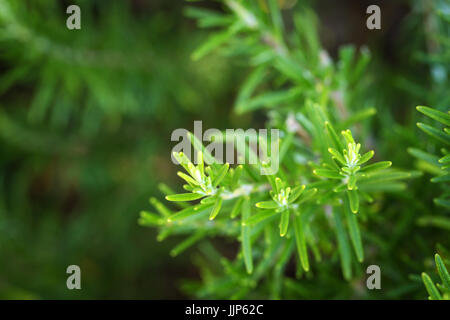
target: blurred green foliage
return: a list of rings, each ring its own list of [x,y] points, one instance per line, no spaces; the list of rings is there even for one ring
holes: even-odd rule
[[[0,5],[0,45],[1,49],[0,108],[1,165],[0,258],[0,298],[146,298],[179,297],[177,286],[170,278],[188,274],[190,270],[178,271],[183,261],[169,263],[165,253],[169,246],[158,244],[149,233],[136,225],[136,211],[147,203],[148,193],[156,189],[156,178],[172,179],[170,169],[163,155],[169,154],[167,139],[171,131],[197,118],[204,107],[212,111],[204,117],[216,125],[226,123],[226,117],[215,118],[215,114],[226,113],[226,102],[231,93],[234,77],[223,57],[215,57],[195,64],[189,58],[190,53],[203,37],[201,33],[190,33],[194,26],[182,16],[182,3],[112,1],[105,5],[104,1],[77,1],[82,9],[82,30],[72,32],[66,28],[66,7],[70,4],[59,1],[2,1]],[[80,264],[83,275],[82,292],[68,291],[65,285],[66,269],[69,264]]]
[[[176,0],[87,1],[0,0],[0,298],[84,298],[153,298],[202,297],[231,298],[206,287],[199,287],[199,274],[227,280],[231,268],[221,265],[218,252],[232,258],[238,250],[236,242],[222,238],[213,239],[172,259],[168,253],[183,237],[157,242],[155,230],[142,228],[136,224],[139,211],[148,205],[148,195],[158,195],[157,183],[162,180],[179,191],[175,167],[170,161],[170,133],[177,128],[191,129],[194,118],[203,120],[204,126],[217,128],[262,127],[267,119],[265,112],[240,113],[238,90],[250,73],[248,56],[225,50],[195,51],[212,35],[195,24],[191,7],[208,9],[220,13],[227,10],[217,1],[203,1],[192,5]],[[362,235],[369,264],[380,264],[383,275],[381,292],[366,292],[363,266],[355,265],[356,274],[350,282],[343,281],[337,259],[316,265],[314,276],[297,281],[292,277],[284,278],[283,298],[427,298],[420,276],[422,270],[437,279],[433,257],[437,251],[448,266],[449,254],[442,245],[448,246],[449,213],[434,206],[433,199],[443,193],[442,186],[428,182],[437,173],[407,153],[409,147],[440,155],[441,144],[421,133],[415,122],[434,123],[414,110],[417,105],[425,105],[446,112],[450,101],[448,92],[449,44],[448,1],[404,1],[383,5],[383,31],[371,32],[365,29],[365,9],[371,2],[297,1],[279,0],[285,18],[295,9],[310,17],[300,21],[306,38],[289,41],[308,41],[313,50],[316,44],[310,29],[317,25],[324,47],[333,59],[358,52],[343,44],[368,45],[371,60],[358,83],[339,82],[350,89],[351,95],[341,98],[356,111],[374,107],[378,113],[357,129],[381,159],[390,159],[396,166],[409,170],[422,170],[424,175],[408,182],[406,191],[389,194],[373,205],[369,226]],[[67,291],[65,270],[69,264],[78,264],[82,271],[82,291]],[[75,3],[82,8],[82,30],[72,31],[65,27],[67,6]],[[318,64],[317,51],[302,58],[306,66]],[[271,288],[260,287],[254,297],[267,298]],[[269,125],[279,125],[278,115],[268,113]],[[257,0],[254,5],[263,7],[269,20],[267,0]],[[345,17],[336,20],[333,9]],[[285,32],[290,31],[294,25],[287,23]],[[272,88],[280,83],[270,82],[267,87]]]

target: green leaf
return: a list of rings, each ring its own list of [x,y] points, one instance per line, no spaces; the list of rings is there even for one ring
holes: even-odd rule
[[[423,131],[432,137],[446,144],[450,145],[450,135],[445,133],[442,131],[428,125],[421,123],[417,123],[417,126]]]
[[[202,156],[206,164],[211,165],[216,163],[216,160],[211,154],[203,145],[201,141],[193,134],[190,132],[187,133],[188,137],[195,150],[200,151],[202,152]]]
[[[358,182],[358,186],[361,186],[363,184],[380,184],[386,182],[384,181],[389,181],[396,180],[412,178],[414,172],[389,171],[383,171],[381,172],[376,172],[368,174],[364,177],[361,177]]]
[[[238,110],[245,108],[245,105],[253,93],[256,88],[265,78],[266,70],[266,66],[261,66],[263,67],[256,68],[247,78],[242,85],[237,97],[234,108]]]
[[[448,209],[450,209],[450,200],[449,200],[442,198],[435,198],[434,201],[437,205],[444,207]]]
[[[433,119],[438,121],[447,126],[450,126],[450,115],[447,113],[442,112],[428,107],[422,106],[417,106],[416,109],[420,112]]]
[[[342,128],[347,128],[353,125],[354,124],[359,123],[364,120],[371,117],[376,114],[376,109],[374,108],[367,108],[369,109],[362,110],[355,113],[341,123],[339,127]]]
[[[218,195],[213,195],[215,196],[210,196],[202,199],[200,202],[202,204],[214,203],[216,202],[218,197],[216,196]]]
[[[265,211],[261,211],[256,214],[251,216],[248,220],[244,221],[246,220],[243,221],[244,225],[254,225],[260,222],[276,215],[278,213],[275,211],[263,210]]]
[[[426,215],[428,216],[423,216],[418,219],[417,221],[418,225],[423,226],[432,226],[440,228],[447,230],[450,230],[450,218],[445,216],[433,215]]]
[[[370,160],[374,155],[374,151],[372,150],[370,151],[369,151],[362,156],[361,157],[359,161],[358,162],[359,165],[363,164]]]
[[[446,174],[444,175],[432,178],[430,181],[434,183],[445,182],[449,182],[450,180],[450,174]]]
[[[155,198],[153,197],[151,197],[149,201],[158,212],[164,217],[168,217],[173,214],[172,213],[167,207]]]
[[[175,191],[165,184],[163,183],[159,183],[158,185],[158,189],[165,195],[170,195],[175,193]],[[188,202],[175,202],[174,205],[176,205],[178,207],[183,209],[188,207],[192,205]],[[150,198],[150,202],[155,206],[152,201],[155,201],[151,199]],[[173,214],[172,213],[171,211],[169,215]]]
[[[330,122],[326,121],[325,124],[326,129],[329,135],[331,140],[333,143],[335,148],[337,148],[337,150],[343,150],[344,148],[344,146],[336,132]],[[345,164],[345,159],[344,162]]]
[[[213,220],[216,217],[220,210],[222,205],[223,200],[222,197],[219,196],[217,199],[213,208],[210,215],[209,220]]]
[[[358,192],[355,190],[347,190],[347,194],[349,202],[349,207],[353,213],[357,213],[359,209],[359,199]]]
[[[228,170],[230,164],[226,163],[223,165],[222,166],[217,174],[218,175],[214,178],[213,185],[215,187],[217,187],[222,180],[225,176]]]
[[[425,161],[431,164],[436,166],[440,166],[438,157],[434,155],[415,148],[409,148],[407,149],[408,153],[417,158]]]
[[[285,209],[285,210],[281,212],[281,217],[279,226],[280,230],[280,236],[283,237],[286,235],[288,228],[290,214],[289,210]]]
[[[288,131],[285,137],[283,137],[281,141],[281,145],[279,149],[279,163],[282,163],[284,158],[294,141],[295,132],[291,131]]]
[[[426,273],[422,273],[422,279],[426,288],[427,291],[430,296],[431,300],[442,300],[442,297],[438,290],[435,286],[431,279]]]
[[[348,189],[347,185],[343,184],[340,184],[336,186],[333,190],[333,191],[337,193],[340,192],[347,191]]]
[[[169,195],[164,198],[169,201],[191,201],[199,199],[205,196],[200,194],[194,193],[182,193],[184,194],[179,194]]]
[[[170,256],[174,257],[178,255],[187,249],[206,236],[206,232],[202,230],[195,233],[186,239],[184,240],[176,246],[170,251]]]
[[[237,199],[231,211],[230,216],[233,219],[239,215],[243,201],[244,201],[244,197],[241,197]]]
[[[241,28],[240,24],[235,23],[231,27],[224,31],[215,33],[210,36],[202,45],[193,52],[191,57],[194,61],[198,60],[232,38],[234,34],[236,34]]]
[[[288,201],[289,204],[294,203],[302,194],[306,187],[305,185],[301,185],[296,187],[292,190],[290,195]]]
[[[256,205],[255,206],[262,209],[275,209],[279,207],[278,203],[275,203],[277,202],[270,200],[272,201],[264,201],[256,203]]]
[[[206,209],[211,207],[213,206],[212,202],[207,204],[201,204],[196,206],[192,206],[184,209],[172,215],[168,218],[168,222],[172,222],[182,220],[194,215],[202,213]]]
[[[346,280],[350,280],[352,276],[351,263],[351,254],[350,245],[343,225],[341,213],[337,210],[334,210],[333,212],[335,224],[338,243],[338,248],[340,256],[341,264],[344,277]]]
[[[450,162],[450,154],[445,155],[444,157],[440,158],[438,162],[441,163],[445,163]]]
[[[199,185],[199,183],[191,177],[182,172],[177,172],[177,175],[183,179],[188,183],[192,185],[197,186]]]
[[[184,12],[187,17],[197,19],[197,23],[200,28],[214,27],[225,26],[230,24],[234,20],[229,15],[225,15],[217,13],[216,11],[199,8],[190,6],[185,9]]]
[[[251,274],[253,271],[253,265],[250,236],[251,236],[250,231],[250,226],[243,224],[249,218],[250,214],[250,204],[248,199],[245,200],[242,206],[242,223],[241,230],[242,246],[242,250],[244,258],[244,262],[246,267],[247,273]]]
[[[305,190],[301,198],[300,199],[299,203],[303,203],[309,200],[310,199],[317,193],[318,189],[316,188],[311,188],[313,189],[309,189]]]
[[[353,174],[348,177],[347,189],[350,191],[353,190],[353,192],[356,188],[356,175]]]
[[[328,148],[329,153],[331,153],[334,158],[342,164],[340,165],[346,165],[346,161],[342,154],[336,150],[332,148]]]
[[[197,166],[200,172],[201,177],[204,178],[205,176],[204,167],[203,152],[199,150],[197,152]]]
[[[279,193],[280,193],[281,189],[283,189],[284,185],[283,181],[280,178],[276,177],[275,180],[276,192]]]
[[[297,215],[294,214],[294,229],[296,241],[297,248],[301,264],[304,270],[307,272],[309,271],[309,263],[307,251],[307,247],[305,235],[305,229],[304,225],[301,220],[301,216]]]
[[[363,262],[364,258],[364,254],[359,227],[357,220],[357,215],[353,214],[349,207],[348,203],[345,203],[346,209],[345,208],[347,224],[349,228],[349,232],[351,241],[353,245],[357,258],[360,263]]]
[[[163,224],[164,222],[164,220],[159,215],[146,211],[141,211],[140,213],[140,217],[138,221],[139,224],[145,226],[159,226]]]
[[[182,152],[173,152],[172,154],[177,161],[187,172],[191,174],[189,166],[189,164],[193,165],[192,164],[188,157]]]
[[[343,136],[347,144],[350,143],[355,143],[354,138],[353,138],[351,130],[347,129],[348,130],[342,130],[341,133]]]
[[[450,275],[443,261],[439,255],[437,254],[435,254],[435,261],[438,272],[444,286],[449,290],[450,290]]]
[[[369,173],[367,172],[372,172],[385,169],[390,167],[392,164],[392,162],[390,161],[381,161],[365,166],[359,171]]]
[[[247,100],[244,104],[244,102],[237,106],[236,113],[240,114],[251,111],[261,108],[274,108],[284,103],[288,103],[292,101],[298,97],[301,93],[298,89],[294,88],[295,89],[289,89],[264,93],[252,98]]]
[[[313,171],[313,173],[319,176],[328,178],[333,179],[337,179],[341,180],[345,177],[341,176],[338,171],[331,170],[325,169],[317,169]]]
[[[277,0],[270,0],[268,1],[273,25],[278,39],[282,39],[282,36],[284,28],[283,21],[281,13],[278,2]]]
[[[236,188],[238,185],[240,176],[241,176],[243,170],[243,166],[241,165],[240,165],[235,168],[234,173],[232,178],[232,182],[231,184],[233,188]]]
[[[258,27],[258,21],[253,12],[249,10],[239,1],[232,0],[228,0],[224,2],[239,18],[245,25],[247,27],[251,29],[254,29]]]

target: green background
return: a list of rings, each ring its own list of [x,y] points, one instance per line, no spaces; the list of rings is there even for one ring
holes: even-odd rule
[[[175,188],[180,188],[175,166],[170,162],[171,132],[177,128],[193,129],[193,120],[202,120],[204,128],[262,128],[266,119],[263,111],[236,116],[231,109],[239,87],[249,70],[231,57],[213,53],[195,62],[189,56],[208,34],[183,14],[188,3],[176,0],[144,1],[26,1],[0,0],[0,299],[112,299],[152,299],[189,297],[179,287],[183,279],[196,279],[199,271],[191,262],[192,249],[175,258],[169,257],[169,251],[180,239],[156,240],[156,230],[140,227],[137,223],[139,211],[147,208],[150,195],[163,199],[156,186],[162,181]],[[309,1],[319,18],[321,41],[333,58],[342,45],[369,46],[373,58],[366,76],[374,83],[367,98],[375,104],[378,112],[373,122],[374,134],[380,142],[377,149],[397,166],[407,169],[415,168],[414,160],[405,150],[411,146],[421,146],[426,139],[414,125],[419,118],[414,106],[424,104],[444,110],[449,102],[447,79],[423,59],[434,31],[425,25],[427,9],[422,1],[323,1]],[[426,270],[433,270],[433,243],[448,239],[448,230],[417,225],[419,216],[436,210],[431,200],[438,190],[429,184],[429,174],[410,183],[407,193],[388,202],[385,214],[396,222],[379,235],[391,237],[396,248],[383,258],[387,261],[395,256],[407,262],[401,265],[394,261],[386,268],[404,285],[384,298],[425,297],[422,284],[408,276]],[[367,31],[365,9],[372,3],[379,3],[382,9],[382,30]],[[65,269],[72,264],[80,265],[82,272],[82,290],[67,290]],[[81,30],[67,30],[65,10],[70,3],[81,6]],[[217,245],[232,255],[237,245],[217,238]],[[220,10],[223,6],[213,1],[203,1],[192,5]],[[427,241],[414,241],[419,228]],[[287,10],[293,1],[279,1]],[[423,201],[414,201],[419,193]]]

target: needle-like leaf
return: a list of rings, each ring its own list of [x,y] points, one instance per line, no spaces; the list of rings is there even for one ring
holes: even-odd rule
[[[426,124],[422,123],[417,123],[417,126],[423,131],[432,137],[448,145],[450,145],[450,135],[445,133],[444,132]]]
[[[437,253],[435,256],[435,261],[438,272],[444,286],[449,290],[450,290],[450,275],[443,261],[439,255]]]
[[[255,206],[262,209],[275,209],[279,207],[279,205],[274,201],[265,201],[261,202],[257,202]]]
[[[206,236],[206,231],[205,233],[202,229],[184,240],[171,250],[170,253],[171,256],[174,257],[178,255],[186,250],[193,245]]]
[[[364,258],[364,254],[359,227],[357,220],[357,216],[351,212],[354,210],[351,210],[349,205],[346,200],[344,204],[345,206],[345,214],[349,230],[350,238],[354,248],[357,258],[359,262],[363,262]]]
[[[298,186],[293,189],[292,188],[291,194],[289,198],[289,202],[290,204],[295,202],[302,194],[306,187],[305,185],[300,185],[302,186]]]
[[[336,147],[339,151],[340,150],[344,149],[344,146],[341,141],[335,130],[329,121],[325,121],[325,126],[332,142],[333,142],[335,149]],[[335,154],[333,153],[332,153],[333,155]],[[331,154],[331,151],[330,152]]]
[[[422,279],[426,288],[427,292],[428,292],[431,300],[442,300],[442,297],[440,293],[434,284],[431,279],[426,273],[422,273]]]
[[[369,151],[363,155],[361,157],[359,161],[358,162],[359,165],[363,164],[370,160],[374,155],[374,151],[370,150],[372,151]]]
[[[215,203],[210,215],[209,220],[212,220],[216,217],[219,212],[221,208],[223,199],[219,196],[215,202]]]
[[[164,198],[169,201],[191,201],[199,199],[205,196],[197,193],[182,193],[184,194],[179,194],[169,195]]]
[[[307,247],[305,235],[305,227],[303,223],[302,222],[301,216],[297,215],[294,214],[294,230],[296,241],[297,248],[299,256],[300,261],[302,266],[305,271],[309,271],[309,261],[307,251]]]
[[[192,206],[184,209],[172,215],[168,218],[168,222],[172,222],[188,218],[189,217],[204,212],[204,210],[213,206],[213,203],[209,203],[207,204],[201,204],[196,206]]]
[[[231,211],[230,216],[233,219],[238,216],[241,211],[241,207],[244,200],[244,197],[241,197],[237,199]]]
[[[450,126],[450,114],[439,111],[428,107],[422,106],[417,106],[416,109],[420,112],[433,119],[438,121],[447,126]]]
[[[254,225],[262,221],[272,217],[276,215],[278,213],[274,210],[263,210],[265,211],[260,211],[257,213],[251,216],[246,220],[245,220],[242,222],[246,225]]]
[[[138,221],[140,225],[151,226],[159,226],[163,224],[164,222],[164,220],[159,215],[146,211],[141,211],[140,213],[140,217]]]
[[[280,230],[280,236],[284,237],[286,235],[288,228],[290,214],[288,209],[285,209],[285,210],[281,212],[281,217],[279,226]]]
[[[343,221],[341,214],[338,210],[334,210],[333,213],[336,230],[337,239],[338,243],[338,248],[341,260],[342,271],[345,279],[349,281],[352,275],[351,262],[351,254],[350,245],[348,241],[347,235],[344,228]]]
[[[250,230],[250,226],[246,225],[247,224],[242,223],[241,230],[242,252],[243,252],[244,260],[247,272],[250,274],[253,272],[253,261],[251,247]],[[242,206],[242,222],[246,221],[250,215],[250,204],[248,199],[245,199]]]
[[[225,176],[229,168],[229,164],[227,163],[225,163],[220,169],[215,178],[213,182],[213,186],[215,187],[219,185],[219,184]]]
[[[348,201],[349,201],[351,211],[354,213],[357,213],[359,209],[359,199],[358,192],[355,190],[347,190]]]
[[[331,170],[325,169],[317,169],[313,171],[313,173],[319,176],[334,179],[342,179],[345,178],[341,175],[340,175],[338,171]]]

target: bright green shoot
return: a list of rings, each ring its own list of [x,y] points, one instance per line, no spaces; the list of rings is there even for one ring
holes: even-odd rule
[[[439,254],[435,254],[435,260],[436,266],[441,282],[440,284],[435,285],[434,283],[428,274],[424,273],[423,272],[421,276],[424,284],[429,295],[429,300],[450,300],[450,276],[448,271],[442,259]]]
[[[333,161],[331,164],[325,163],[322,168],[313,170],[315,175],[331,179],[338,180],[339,182],[334,189],[337,192],[346,191],[350,207],[353,213],[357,213],[359,209],[359,202],[358,181],[365,178],[369,173],[390,167],[393,164],[389,161],[378,162],[364,166],[374,155],[374,151],[370,150],[362,155],[360,154],[361,144],[355,142],[350,130],[341,131],[345,141],[345,149],[328,121],[325,125],[330,136],[334,138],[336,148],[342,147],[340,150],[331,147],[327,150],[332,156]]]

